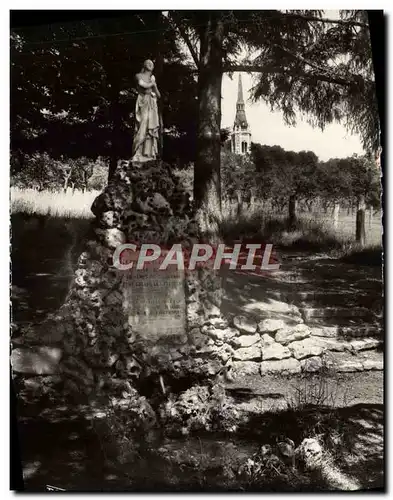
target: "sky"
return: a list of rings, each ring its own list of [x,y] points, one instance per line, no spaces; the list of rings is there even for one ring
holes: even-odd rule
[[[314,128],[299,118],[295,127],[286,126],[281,112],[271,112],[270,106],[261,102],[253,103],[249,100],[249,91],[252,86],[252,76],[241,72],[246,115],[252,134],[252,142],[273,146],[278,145],[286,150],[299,151],[306,150],[313,151],[323,162],[333,157],[337,158],[350,156],[354,153],[363,154],[363,150],[359,136],[350,134],[343,125],[335,123],[326,126],[324,130]],[[222,92],[222,128],[230,127],[232,129],[235,116],[239,73],[235,73],[232,80],[227,75],[223,75]]]

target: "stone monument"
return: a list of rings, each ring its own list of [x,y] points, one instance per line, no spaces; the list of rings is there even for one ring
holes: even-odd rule
[[[163,272],[151,266],[143,270],[121,271],[114,266],[113,253],[119,245],[132,242],[138,245],[148,242],[167,248],[176,243],[187,249],[202,239],[190,198],[169,166],[159,158],[160,120],[157,103],[160,95],[153,73],[154,66],[151,60],[146,60],[141,71],[136,76],[138,94],[136,105],[136,120],[132,160],[121,162],[104,192],[97,197],[92,206],[95,217],[85,250],[79,257],[74,279],[66,301],[58,315],[58,327],[63,330],[64,344],[61,368],[68,385],[78,392],[86,392],[90,397],[101,392],[114,397],[117,386],[123,391],[129,389],[135,397],[135,387],[140,387],[146,378],[167,379],[186,377],[193,373],[210,377],[216,375],[230,358],[231,347],[219,339],[215,346],[214,333],[216,327],[223,328],[227,326],[220,313],[220,282],[210,269],[198,269],[190,274],[170,268]]]
[[[219,373],[230,358],[231,347],[217,337],[217,346],[214,339],[216,328],[228,327],[220,312],[220,286],[210,270],[201,268],[189,274],[169,268],[165,272],[151,267],[144,271],[120,271],[113,265],[113,253],[119,245],[132,242],[139,246],[146,242],[153,242],[163,248],[168,248],[179,242],[183,248],[191,248],[193,244],[202,240],[189,197],[170,167],[159,159],[141,162],[122,161],[103,193],[98,196],[91,207],[95,217],[85,250],[79,257],[75,277],[66,301],[59,314],[58,327],[63,330],[64,344],[61,365],[63,375],[76,392],[85,392],[90,398],[101,393],[115,397],[118,386],[121,393],[130,388],[138,390],[148,378],[158,382],[161,376],[169,386],[171,380],[190,377],[212,377]]]

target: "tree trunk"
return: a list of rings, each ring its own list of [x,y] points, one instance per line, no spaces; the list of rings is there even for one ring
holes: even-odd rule
[[[209,207],[210,211],[221,213],[221,187],[220,164],[221,137],[220,133],[221,117],[221,90],[223,70],[223,52],[222,48],[224,33],[224,26],[221,19],[221,13],[214,11],[206,12],[207,18],[206,22],[200,29],[200,61],[198,87],[198,105],[199,109],[198,126],[197,151],[194,175],[194,200],[197,209]]]
[[[243,197],[241,192],[239,190],[237,193],[237,217],[239,218],[242,216],[243,212]]]
[[[155,77],[158,83],[158,87],[160,86],[160,82],[163,78],[164,62],[164,52],[162,48],[163,39],[162,39],[165,32],[162,25],[162,17],[160,11],[158,14],[158,28],[162,34],[161,38],[157,41],[157,51],[155,59],[155,64],[154,71]],[[163,108],[162,95],[160,99],[157,100],[160,123],[159,140],[158,150],[159,158],[163,159],[163,134],[164,130],[163,123]]]
[[[333,209],[333,226],[336,230],[338,227],[339,219],[340,207],[340,203],[336,201],[335,201]]]
[[[288,210],[288,228],[291,229],[295,227],[297,219],[296,213],[297,201],[296,195],[292,195],[289,197]]]
[[[118,137],[119,125],[117,115],[117,103],[113,102],[111,106],[112,122],[112,140],[109,161],[108,179],[108,183],[110,182],[114,175],[117,168],[118,160],[119,159],[118,152]]]
[[[360,196],[358,202],[356,217],[356,241],[362,248],[365,244],[366,239],[365,228],[365,200],[364,196]]]
[[[121,106],[119,102],[119,96],[120,90],[118,86],[119,82],[114,78],[109,78],[108,83],[110,90],[110,119],[112,127],[112,133],[111,148],[109,156],[108,184],[110,182],[116,170],[119,157],[119,153],[121,149],[119,139],[121,132],[122,123],[121,114]]]
[[[82,188],[82,193],[85,193],[88,189],[88,181],[92,174],[92,170],[83,169],[82,175],[83,179]]]
[[[113,147],[112,148],[112,154],[109,159],[108,181],[108,183],[109,183],[113,176],[116,170],[117,166],[118,159]]]
[[[64,193],[68,192],[67,191],[70,179],[73,172],[72,166],[71,168],[63,172],[64,177],[64,181],[63,188]]]

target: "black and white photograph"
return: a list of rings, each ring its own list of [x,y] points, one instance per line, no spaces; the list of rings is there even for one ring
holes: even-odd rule
[[[385,319],[384,308],[385,35],[386,16],[384,10],[190,10],[178,10],[9,10],[9,223],[11,459],[10,490],[29,492],[205,492],[385,492],[384,371]]]

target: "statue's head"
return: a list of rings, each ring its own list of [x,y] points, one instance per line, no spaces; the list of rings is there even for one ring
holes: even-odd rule
[[[144,61],[143,67],[148,71],[153,71],[154,67],[154,66],[153,62],[149,59],[148,59]]]

